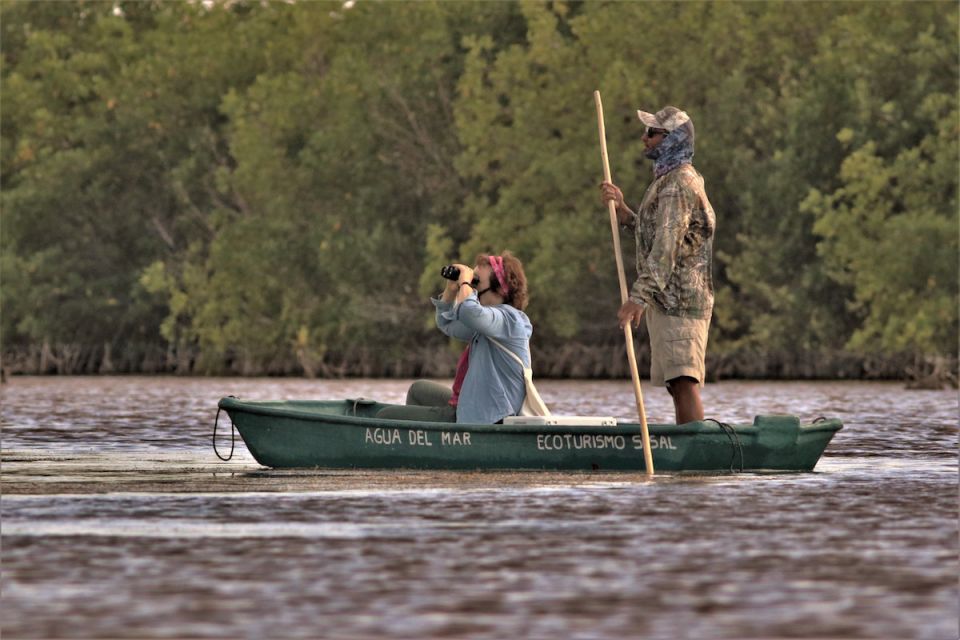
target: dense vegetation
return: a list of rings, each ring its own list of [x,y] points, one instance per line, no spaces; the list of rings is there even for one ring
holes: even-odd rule
[[[601,171],[592,90],[602,90],[614,179],[635,202],[651,178],[634,110],[674,104],[688,110],[697,125],[697,165],[718,215],[716,262],[717,303],[707,365],[719,376],[956,378],[958,324],[958,5],[954,2],[681,2],[677,3],[309,2],[3,2],[2,17],[2,331],[4,366],[13,371],[73,372],[146,371],[450,376],[456,353],[433,328],[428,295],[439,290],[438,267],[454,259],[470,261],[477,251],[511,249],[524,260],[530,277],[537,375],[624,376],[626,363],[614,317],[619,300],[606,211],[597,200]],[[634,241],[624,236],[629,277]]]

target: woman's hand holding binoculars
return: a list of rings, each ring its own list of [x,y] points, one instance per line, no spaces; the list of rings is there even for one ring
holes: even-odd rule
[[[441,267],[441,276],[449,280],[462,283],[463,282],[470,283],[472,286],[476,286],[478,278],[474,274],[473,269],[458,263]]]
[[[456,298],[459,302],[469,296],[470,290],[462,285],[467,284],[474,288],[477,279],[472,268],[463,264],[456,263],[445,266],[441,269],[441,274],[448,282],[442,298],[449,302]]]

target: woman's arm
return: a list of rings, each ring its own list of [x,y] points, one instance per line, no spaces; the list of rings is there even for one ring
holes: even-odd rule
[[[440,298],[433,298],[432,300],[436,308],[436,322],[439,329],[446,335],[467,342],[471,341],[475,335],[476,331],[468,327],[456,318],[456,309],[452,300],[444,300],[446,294]],[[475,292],[472,297],[476,299]]]
[[[510,337],[510,325],[504,311],[495,306],[487,306],[481,305],[475,293],[454,308],[453,312],[458,322],[473,332],[496,338],[505,338]]]
[[[463,300],[473,296],[476,300],[476,295],[473,288],[470,284],[473,278],[473,269],[458,263],[453,265],[460,269],[460,274],[457,281],[448,281],[444,290],[439,300],[433,299],[436,309],[436,322],[439,329],[448,336],[468,342],[473,338],[475,331],[464,325],[456,319],[455,309]]]

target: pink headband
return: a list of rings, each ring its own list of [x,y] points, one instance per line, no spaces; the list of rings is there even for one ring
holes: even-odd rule
[[[490,256],[489,259],[490,264],[505,296],[509,294],[509,286],[505,274],[503,264],[503,258],[500,256]]]

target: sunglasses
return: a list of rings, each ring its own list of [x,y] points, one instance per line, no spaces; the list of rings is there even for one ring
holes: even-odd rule
[[[657,135],[667,135],[669,132],[659,129],[649,128],[649,126],[646,130],[645,135],[648,138],[652,138]]]

